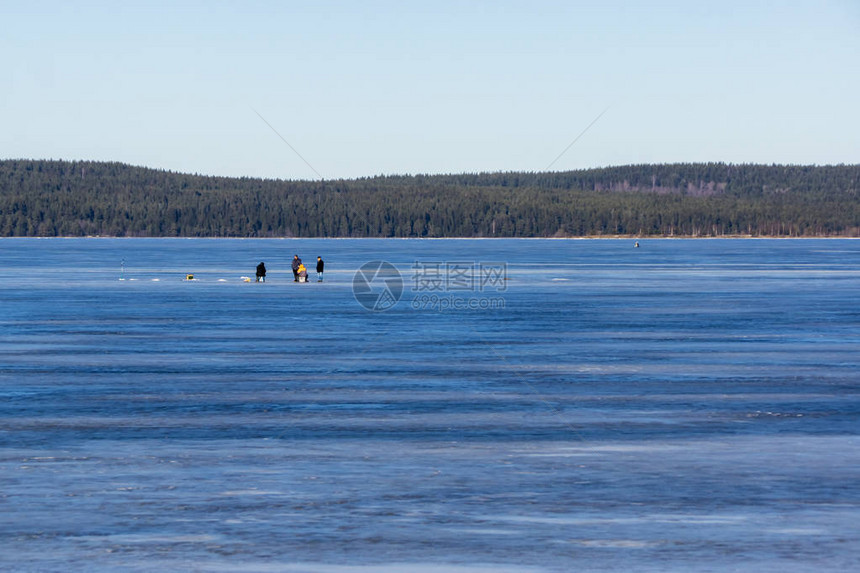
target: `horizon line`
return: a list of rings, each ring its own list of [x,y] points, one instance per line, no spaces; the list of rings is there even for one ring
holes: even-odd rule
[[[316,179],[297,179],[244,175],[222,175],[176,170],[115,160],[71,159],[37,158],[0,158],[0,162],[33,162],[114,164],[166,173],[200,177],[235,179],[254,179],[266,181],[300,182],[317,183],[332,181],[353,181],[367,179],[406,177],[433,177],[516,174],[539,175],[550,175],[583,172],[630,167],[660,167],[684,165],[717,165],[747,167],[792,167],[796,168],[811,167],[819,168],[836,167],[860,167],[860,163],[827,163],[823,164],[813,163],[737,163],[721,161],[707,161],[647,163],[635,163],[619,164],[553,171],[549,170],[536,171],[532,170],[513,170],[445,172],[385,173],[347,177]]]

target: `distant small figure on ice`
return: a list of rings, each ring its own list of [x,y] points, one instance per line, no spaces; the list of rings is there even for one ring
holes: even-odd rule
[[[302,282],[306,283],[308,279],[308,275],[306,267],[303,264],[299,264],[297,271],[297,278],[298,282]]]
[[[294,276],[294,282],[298,282],[299,280],[298,274],[299,268],[302,265],[302,261],[296,253],[292,262],[291,266]]]
[[[266,268],[264,262],[260,262],[256,268],[256,282],[265,282],[266,272]]]
[[[323,282],[324,262],[319,255],[317,258],[316,271],[318,275],[318,282]]]

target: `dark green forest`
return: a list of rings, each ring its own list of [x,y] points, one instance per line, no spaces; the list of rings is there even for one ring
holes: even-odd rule
[[[108,162],[29,160],[0,160],[0,236],[261,237],[509,237],[658,236],[860,236],[860,165],[831,166],[698,164],[634,165],[564,172],[381,176],[346,180],[301,181],[219,177],[185,174]]]

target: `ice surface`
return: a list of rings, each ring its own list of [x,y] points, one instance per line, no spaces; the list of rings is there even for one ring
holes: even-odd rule
[[[844,571],[860,569],[860,246],[853,240],[650,240],[564,241],[2,239],[0,248],[0,569],[27,571],[105,570],[286,571],[362,572],[367,571]],[[485,289],[441,288],[435,296],[503,299],[503,307],[480,309],[414,307],[411,298],[425,294],[414,275],[416,264],[506,264],[506,282]],[[403,274],[403,299],[388,312],[369,312],[352,297],[352,277],[362,263],[389,260]],[[294,284],[288,264],[293,255],[326,259],[326,283]],[[269,270],[266,284],[242,281],[262,259]]]

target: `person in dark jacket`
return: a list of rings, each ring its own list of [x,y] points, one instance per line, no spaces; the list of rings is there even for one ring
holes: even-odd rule
[[[256,268],[256,282],[265,282],[266,272],[266,268],[264,262],[260,262]]]
[[[299,267],[302,263],[302,261],[296,253],[292,262],[291,266],[294,276],[294,282],[298,282],[298,271]]]
[[[318,274],[318,282],[323,282],[324,262],[319,255],[317,258],[316,271]]]

